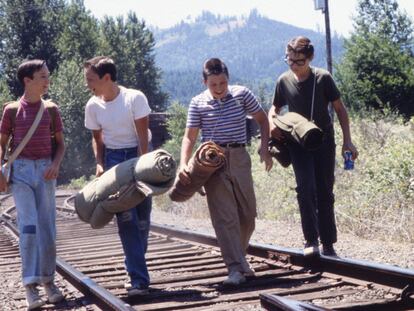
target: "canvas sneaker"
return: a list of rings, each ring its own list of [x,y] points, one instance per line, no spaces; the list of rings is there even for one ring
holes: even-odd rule
[[[235,286],[240,284],[246,282],[246,278],[245,277],[241,272],[237,271],[231,271],[227,279],[223,281],[224,286],[225,285],[228,285]]]
[[[252,277],[255,276],[255,271],[251,264],[248,262],[246,261],[242,263],[243,271],[244,276],[248,277]]]
[[[46,293],[48,297],[48,301],[53,304],[58,302],[62,300],[64,297],[60,290],[59,289],[54,283],[55,282],[50,282],[43,285]]]
[[[135,286],[127,288],[127,294],[129,297],[136,296],[140,296],[145,295],[149,293],[149,289],[147,288],[142,287],[138,285],[139,286]]]
[[[40,307],[44,305],[46,303],[40,298],[39,294],[39,290],[35,284],[30,284],[25,286],[26,295],[26,299],[28,310],[32,310]]]
[[[338,256],[333,246],[333,244],[323,244],[322,247],[322,254],[326,256],[338,257]]]
[[[315,241],[309,242],[309,241],[305,243],[305,247],[304,248],[303,253],[305,257],[318,256],[319,254],[319,245],[317,241]]]

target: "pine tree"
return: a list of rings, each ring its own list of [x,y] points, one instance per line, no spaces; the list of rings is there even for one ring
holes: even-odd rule
[[[355,18],[355,30],[349,39],[345,40],[345,50],[343,61],[338,65],[336,77],[344,99],[347,103],[357,110],[366,108],[385,109],[391,109],[408,117],[414,114],[414,85],[413,28],[412,22],[406,14],[398,10],[398,5],[395,0],[359,0],[358,14]]]
[[[121,17],[114,18],[110,17],[105,17],[101,24],[101,32],[103,40],[100,50],[104,54],[113,57],[117,65],[118,77],[119,83],[127,87],[139,89],[147,96],[151,108],[155,111],[164,111],[166,107],[166,103],[167,95],[160,90],[160,70],[155,66],[154,48],[155,42],[152,34],[147,28],[144,22],[139,21],[135,13],[130,12],[125,20]]]
[[[60,16],[62,27],[56,42],[56,46],[60,54],[60,60],[68,60],[75,59],[82,63],[86,60],[95,56],[99,43],[99,29],[98,20],[92,16],[89,11],[87,11],[83,3],[83,0],[73,0],[66,5],[61,17]]]
[[[49,70],[53,71],[56,67],[59,59],[59,54],[55,45],[55,41],[61,28],[59,16],[63,9],[65,4],[64,0],[0,0],[0,36],[0,62],[2,65],[3,74],[10,88],[11,93],[15,96],[22,94],[22,88],[16,80],[16,67],[25,59],[32,58],[38,58],[46,60]]]
[[[84,126],[84,107],[90,96],[89,92],[85,87],[83,77],[83,66],[74,60],[69,60],[61,63],[59,67],[51,77],[52,82],[49,93],[52,100],[58,104],[64,126],[66,149],[65,157],[61,167],[61,176],[65,182],[84,175],[88,176],[93,173],[91,169],[94,168],[95,161],[91,145],[91,134]]]

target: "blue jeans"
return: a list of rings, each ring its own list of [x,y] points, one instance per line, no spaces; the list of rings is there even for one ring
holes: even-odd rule
[[[38,283],[45,283],[53,281],[56,267],[56,228],[55,224],[56,214],[55,191],[56,180],[45,180],[43,176],[46,169],[51,163],[51,159],[28,160],[30,159],[16,159],[13,164],[13,168],[11,177],[12,183],[11,187],[17,211],[17,219],[20,236],[19,246],[22,263],[22,273],[23,285]]]
[[[331,244],[337,242],[337,233],[334,212],[334,196],[333,192],[335,159],[335,143],[332,129],[325,133],[321,147],[314,151],[307,151],[297,143],[291,142],[288,145],[297,184],[296,191],[301,217],[302,228],[305,240],[309,242],[317,242],[319,237],[322,244]]]
[[[150,217],[152,206],[152,198],[148,196],[145,200],[132,209],[116,214],[119,234],[125,255],[125,264],[129,275],[131,279],[131,285],[145,288],[149,286],[149,275],[145,258],[145,254],[147,249],[150,224]],[[137,148],[115,149],[105,149],[105,168],[106,170],[126,160],[137,157]]]

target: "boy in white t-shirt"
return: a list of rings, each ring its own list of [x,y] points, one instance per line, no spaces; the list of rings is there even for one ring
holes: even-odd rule
[[[140,91],[123,87],[116,83],[116,67],[111,57],[99,56],[84,62],[84,73],[87,86],[94,95],[89,99],[85,109],[85,126],[92,131],[92,144],[96,162],[96,177],[102,175],[104,171],[128,159],[147,153],[149,144],[149,117],[150,109],[146,96]],[[131,286],[128,290],[128,296],[148,293],[149,275],[145,259],[150,223],[150,216],[152,204],[151,198],[149,196],[135,208],[116,214],[120,237],[124,251],[126,268],[131,279]]]

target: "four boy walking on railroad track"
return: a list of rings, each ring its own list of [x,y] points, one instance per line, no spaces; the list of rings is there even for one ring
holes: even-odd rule
[[[104,171],[124,161],[138,156],[147,153],[149,148],[149,128],[148,130],[150,108],[146,97],[141,91],[126,88],[117,84],[117,73],[115,63],[110,57],[98,56],[85,62],[84,67],[85,79],[88,87],[94,95],[89,99],[85,109],[85,127],[92,131],[92,143],[96,161],[96,177],[102,175]],[[147,248],[152,202],[151,196],[147,198],[133,209],[116,214],[119,234],[125,255],[126,268],[131,280],[131,287],[127,287],[128,295],[138,295],[148,293],[149,276],[145,258]]]
[[[17,73],[18,79],[24,87],[24,93],[17,103],[11,103],[5,106],[3,113],[0,130],[0,157],[2,161],[5,159],[7,144],[11,137],[11,150],[15,151],[19,144],[21,144],[39,112],[40,121],[33,134],[12,164],[11,183],[11,189],[16,206],[18,226],[20,234],[20,252],[22,263],[22,277],[29,309],[33,309],[41,306],[45,303],[39,295],[38,285],[43,284],[50,303],[56,303],[63,299],[63,295],[54,283],[56,264],[56,230],[55,223],[56,211],[55,192],[56,180],[65,149],[62,128],[62,123],[57,106],[50,102],[45,102],[41,97],[48,92],[49,82],[49,71],[45,61],[37,59],[23,62],[18,68]],[[0,191],[5,191],[7,187],[6,177],[0,172]],[[51,127],[54,122],[53,136],[56,148],[53,154]]]

